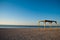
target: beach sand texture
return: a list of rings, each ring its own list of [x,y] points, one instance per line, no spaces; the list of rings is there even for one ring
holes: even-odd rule
[[[0,40],[60,40],[60,29],[56,30],[57,29],[47,30],[36,28],[4,28],[2,29],[1,27],[0,32]]]

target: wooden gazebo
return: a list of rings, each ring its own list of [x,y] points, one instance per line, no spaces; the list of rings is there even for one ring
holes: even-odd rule
[[[44,24],[44,28],[45,30],[46,22],[47,22],[51,24],[54,22],[57,24],[57,21],[49,20],[40,20],[42,21],[38,21],[38,25],[40,26],[40,22],[43,22]]]

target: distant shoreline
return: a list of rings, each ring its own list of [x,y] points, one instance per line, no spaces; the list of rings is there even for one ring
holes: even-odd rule
[[[44,26],[32,25],[0,25],[0,28],[44,28]],[[54,28],[60,28],[60,26],[45,26],[45,28],[51,28],[49,27]]]
[[[39,26],[37,25],[0,25],[1,26]],[[42,26],[41,24],[40,26]],[[53,25],[52,24],[52,26],[53,26]]]

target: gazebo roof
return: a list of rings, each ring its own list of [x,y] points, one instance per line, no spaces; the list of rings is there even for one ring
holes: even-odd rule
[[[57,21],[49,20],[42,20],[39,22],[52,22],[50,23],[55,22],[57,25]]]

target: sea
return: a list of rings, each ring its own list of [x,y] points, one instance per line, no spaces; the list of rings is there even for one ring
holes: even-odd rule
[[[44,28],[44,26],[40,26],[32,25],[0,25],[0,28]],[[45,26],[45,28],[60,28],[60,26]]]

